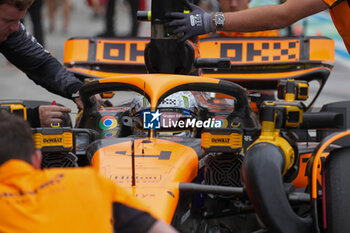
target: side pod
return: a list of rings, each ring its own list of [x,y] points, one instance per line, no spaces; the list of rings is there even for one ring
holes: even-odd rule
[[[303,218],[298,216],[291,207],[288,201],[286,193],[285,194],[282,178],[282,173],[285,161],[284,160],[284,156],[281,149],[271,143],[265,142],[259,142],[254,145],[248,150],[243,163],[243,177],[246,190],[255,210],[262,221],[271,232],[280,233],[308,233],[312,232],[312,216]]]

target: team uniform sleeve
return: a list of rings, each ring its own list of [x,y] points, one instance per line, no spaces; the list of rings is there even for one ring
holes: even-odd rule
[[[126,204],[122,203],[113,203],[113,215],[114,221],[113,226],[114,232],[119,233],[144,233],[148,232],[153,225],[157,220],[148,213],[144,211],[131,207]]]
[[[22,71],[32,80],[37,84],[45,88],[51,92],[67,98],[71,98],[72,94],[78,91],[84,84],[70,72],[55,58],[38,43],[34,37],[27,32],[23,24],[20,23],[19,30],[10,34],[6,41],[0,43],[0,52],[13,64]]]

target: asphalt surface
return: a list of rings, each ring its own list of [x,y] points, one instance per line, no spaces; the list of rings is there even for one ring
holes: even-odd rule
[[[62,21],[61,16],[58,11],[56,31],[52,33],[48,33],[48,24],[46,7],[43,9],[43,13],[46,35],[46,47],[59,61],[63,61],[63,55],[64,41],[75,36],[94,36],[102,32],[104,28],[102,18],[94,18],[91,9],[82,1],[73,1],[73,12],[69,31],[65,33],[61,30]],[[43,88],[37,85],[29,79],[20,71],[7,62],[4,57],[0,54],[0,73],[1,77],[0,92],[0,99],[18,99],[55,101],[71,108],[73,113],[77,113],[77,108],[72,101],[50,93]],[[350,71],[350,62],[338,61],[336,57],[335,66],[324,89],[315,106],[321,107],[324,104],[335,101],[350,100],[350,93],[349,89],[350,85],[349,75]],[[117,16],[118,33],[122,35],[128,32],[130,23],[127,12],[128,7],[120,2],[119,9]],[[149,36],[149,32],[150,28],[149,23],[144,23],[140,29],[139,36]],[[31,30],[30,19],[26,19],[26,24],[29,30]]]

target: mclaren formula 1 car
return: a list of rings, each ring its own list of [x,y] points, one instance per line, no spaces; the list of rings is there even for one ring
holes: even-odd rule
[[[350,208],[349,168],[350,156],[348,121],[349,102],[327,104],[318,112],[313,112],[313,103],[321,91],[332,69],[334,60],[334,42],[326,37],[295,38],[208,38],[200,40],[196,45],[189,42],[179,43],[176,36],[170,35],[165,26],[164,12],[185,9],[183,1],[152,1],[152,38],[107,39],[99,38],[72,38],[66,42],[64,63],[73,72],[88,83],[79,91],[85,108],[78,116],[74,127],[39,128],[34,130],[37,147],[43,150],[47,167],[58,166],[93,166],[102,174],[128,189],[148,206],[152,214],[172,225],[181,232],[230,232],[234,233],[283,232],[327,232],[334,233],[350,231],[350,222],[345,220]],[[102,105],[96,103],[92,97],[99,93],[104,100]]]

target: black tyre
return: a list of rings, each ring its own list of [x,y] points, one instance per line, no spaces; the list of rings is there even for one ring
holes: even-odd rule
[[[325,198],[325,204],[324,211],[326,211],[326,221],[327,233],[350,233],[350,223],[349,219],[350,213],[350,147],[346,147],[338,149],[332,151],[328,157],[325,163],[324,172],[325,184],[324,182]]]

